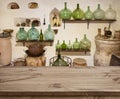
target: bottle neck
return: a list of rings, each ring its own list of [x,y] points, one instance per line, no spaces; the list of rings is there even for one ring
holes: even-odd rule
[[[40,34],[42,34],[42,28],[40,31]]]
[[[67,9],[67,2],[65,2],[64,5],[64,9]]]
[[[58,50],[58,58],[61,58],[60,50]]]
[[[100,9],[100,4],[98,4],[98,9]]]
[[[59,40],[58,39],[57,44],[59,44]]]
[[[79,9],[79,4],[77,4],[77,9]]]
[[[76,37],[76,42],[78,42],[78,39]]]
[[[65,40],[63,40],[63,44],[65,44]]]
[[[70,46],[71,42],[69,39],[69,44]]]
[[[51,25],[49,23],[48,28],[48,30],[51,30]]]
[[[98,28],[98,35],[101,36],[101,30],[102,29]]]
[[[87,39],[86,34],[84,34],[84,39]]]
[[[90,11],[90,6],[88,6],[88,11]]]
[[[111,3],[109,6],[109,9],[112,9]]]
[[[25,28],[20,28],[20,31],[23,31],[24,29]]]

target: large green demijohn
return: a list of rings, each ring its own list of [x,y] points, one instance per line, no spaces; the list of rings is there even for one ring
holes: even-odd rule
[[[28,40],[39,40],[39,33],[38,29],[35,28],[33,24],[31,28],[31,29],[28,30]]]
[[[71,10],[67,8],[67,2],[65,2],[64,5],[64,10],[63,8],[60,12],[60,17],[63,19],[70,19],[72,15],[72,14]]]
[[[82,9],[80,9],[79,4],[77,4],[77,8],[73,11],[72,15],[74,19],[83,19],[84,17],[84,13]]]

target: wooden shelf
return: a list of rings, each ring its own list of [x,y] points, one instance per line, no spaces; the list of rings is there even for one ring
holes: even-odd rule
[[[23,46],[27,46],[34,43],[40,43],[44,45],[45,46],[52,46],[53,42],[53,40],[45,40],[43,41],[16,41],[17,43],[17,45],[21,45],[22,43]]]
[[[85,51],[83,50],[76,50],[78,51],[72,50],[62,50],[60,51],[61,55],[66,55],[79,56],[90,56],[91,54],[90,55],[90,50]],[[59,51],[56,51],[56,55],[58,52]]]
[[[64,30],[65,28],[65,23],[87,23],[87,27],[89,30],[89,24],[92,23],[109,23],[110,26],[111,24],[112,23],[116,21],[117,20],[62,20],[64,23]]]

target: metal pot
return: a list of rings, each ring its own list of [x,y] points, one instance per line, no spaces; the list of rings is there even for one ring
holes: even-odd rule
[[[42,55],[45,51],[44,48],[44,46],[40,44],[36,43],[36,44],[29,45],[28,50],[26,50],[26,52],[28,55],[29,56],[33,56],[33,57]]]

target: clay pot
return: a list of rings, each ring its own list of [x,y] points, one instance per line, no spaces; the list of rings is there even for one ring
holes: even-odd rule
[[[26,49],[26,53],[29,55],[27,56],[33,56],[33,57],[42,55],[45,51],[44,48],[44,46],[40,44],[33,44],[29,46],[28,49],[27,51]]]

